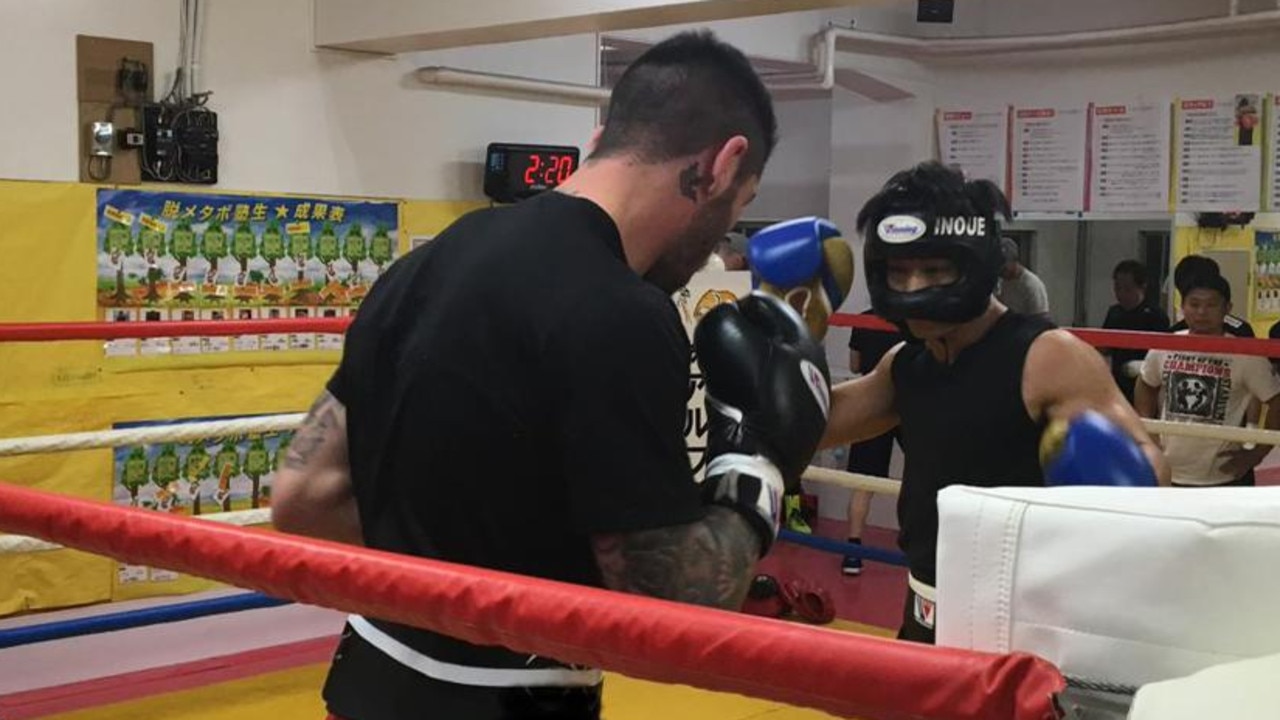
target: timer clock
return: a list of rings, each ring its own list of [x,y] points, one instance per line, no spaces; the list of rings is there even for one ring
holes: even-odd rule
[[[484,193],[496,202],[510,203],[519,201],[560,185],[579,167],[579,151],[576,147],[503,143],[491,143],[487,147],[484,180]]]

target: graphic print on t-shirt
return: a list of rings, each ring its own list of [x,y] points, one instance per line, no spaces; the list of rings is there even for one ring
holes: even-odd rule
[[[1168,395],[1167,406],[1168,419],[1213,424],[1224,424],[1232,385],[1230,360],[1225,358],[1202,356],[1175,356],[1166,359],[1164,370]]]

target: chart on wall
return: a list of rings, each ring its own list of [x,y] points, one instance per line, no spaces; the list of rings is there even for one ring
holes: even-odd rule
[[[1085,183],[1087,114],[1085,107],[1019,107],[1014,110],[1012,141],[1013,168],[1010,201],[1013,209],[1019,212],[1078,212],[1085,209],[1084,187]]]
[[[1098,212],[1164,213],[1169,211],[1170,135],[1170,110],[1167,103],[1111,103],[1090,105],[1090,161],[1087,209]]]
[[[1267,175],[1265,198],[1268,210],[1275,211],[1280,210],[1280,94],[1272,94],[1267,97],[1265,118],[1267,139],[1266,143],[1267,153],[1266,163]]]
[[[1003,191],[1008,192],[1009,142],[1009,108],[1003,107],[984,109],[951,108],[938,110],[936,117],[936,127],[940,161],[944,164],[958,168],[970,179],[987,179],[997,184]]]
[[[114,504],[182,515],[193,516],[269,507],[272,483],[292,437],[292,432],[274,432],[183,442],[169,442],[119,447],[113,449],[112,497]],[[120,564],[117,580],[122,585],[178,580],[176,573],[149,567]],[[117,423],[115,429],[161,426],[199,421],[235,419],[230,417],[207,418]]]
[[[399,203],[350,199],[198,194],[104,189],[97,193],[97,302],[101,318],[110,322],[127,322],[326,317],[342,317],[353,313],[374,281],[395,258],[399,231]],[[108,356],[194,354],[258,350],[339,349],[342,336],[302,333],[227,337],[183,337],[112,341],[105,346]]]
[[[1263,96],[1256,94],[1239,94],[1223,97],[1182,99],[1175,103],[1175,132],[1177,148],[1175,154],[1175,194],[1177,210],[1185,211],[1234,211],[1257,212],[1261,207],[1263,126],[1261,120]]]

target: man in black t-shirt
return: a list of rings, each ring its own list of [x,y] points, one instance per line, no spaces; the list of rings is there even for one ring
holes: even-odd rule
[[[835,387],[824,448],[859,441],[898,427],[906,459],[898,502],[899,544],[907,557],[909,589],[899,639],[933,643],[939,524],[936,496],[944,487],[959,483],[981,486],[1044,485],[1046,473],[1040,458],[1041,439],[1050,422],[1075,422],[1088,409],[1108,419],[1121,453],[1098,452],[1100,463],[1120,467],[1136,443],[1150,464],[1140,470],[1167,483],[1168,471],[1162,455],[1110,378],[1095,349],[1041,317],[1012,313],[992,295],[1002,260],[999,218],[1009,219],[1010,209],[1002,191],[988,180],[967,180],[960,170],[930,161],[894,175],[860,210],[856,229],[866,237],[864,267],[874,312],[904,328],[912,339],[890,350],[870,373]],[[1067,475],[1061,481],[1091,480]]]
[[[1152,332],[1169,332],[1169,318],[1164,312],[1146,302],[1147,273],[1145,267],[1136,260],[1124,260],[1117,264],[1113,271],[1113,289],[1117,302],[1109,308],[1103,323],[1104,329]],[[1121,391],[1129,402],[1133,403],[1136,378],[1147,351],[1113,348],[1106,351],[1110,358],[1112,375]]]
[[[815,446],[827,419],[812,388],[799,397],[819,416],[802,417],[763,399],[720,395],[715,399],[778,422],[731,428],[728,415],[713,412],[712,435],[723,440],[708,452],[713,467],[700,485],[694,481],[684,440],[691,347],[671,297],[701,267],[750,201],[777,137],[769,94],[742,53],[705,33],[683,33],[654,46],[629,67],[613,89],[608,117],[587,160],[561,187],[515,205],[472,212],[392,265],[371,290],[346,338],[342,362],[299,430],[273,489],[273,519],[278,529],[498,570],[719,607],[739,608],[754,575],[755,563],[776,534],[784,480]],[[351,720],[544,718],[595,719],[600,713],[601,671],[461,640],[375,618],[350,617],[323,692],[330,714]],[[733,392],[734,362],[771,363],[794,352],[746,318],[726,335],[758,344],[717,354],[722,374],[703,364],[708,393]],[[800,316],[775,302],[791,332],[804,333]],[[700,361],[717,356],[712,333],[698,342]],[[732,304],[702,320],[723,322]]]

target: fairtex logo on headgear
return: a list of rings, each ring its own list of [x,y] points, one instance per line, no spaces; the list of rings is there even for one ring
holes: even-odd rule
[[[940,217],[935,220],[933,235],[938,236],[960,236],[981,237],[987,234],[986,217]]]
[[[877,227],[877,235],[883,241],[892,244],[902,244],[911,242],[920,238],[926,233],[927,227],[924,221],[917,217],[905,215],[892,215],[881,220]]]

